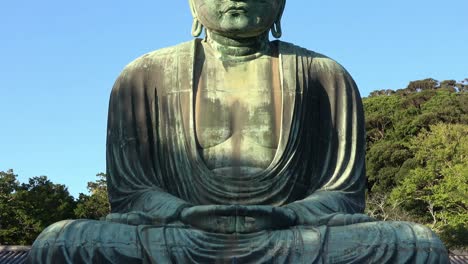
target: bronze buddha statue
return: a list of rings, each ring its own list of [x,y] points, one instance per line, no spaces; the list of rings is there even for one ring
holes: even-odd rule
[[[356,85],[345,69],[333,60],[315,52],[280,41],[269,41],[270,30],[275,38],[281,37],[281,19],[286,0],[189,0],[194,19],[192,34],[197,37],[206,28],[206,37],[146,54],[129,64],[118,78],[113,88],[110,101],[107,136],[107,171],[109,196],[112,212],[105,221],[79,220],[62,221],[47,228],[36,240],[29,256],[30,263],[448,263],[447,251],[434,233],[422,225],[404,222],[378,222],[363,214],[365,203],[365,134],[362,104]]]

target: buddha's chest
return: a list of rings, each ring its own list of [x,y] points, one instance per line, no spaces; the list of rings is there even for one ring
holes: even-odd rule
[[[209,166],[213,168],[232,166],[267,167],[272,160],[277,148],[280,134],[282,101],[278,68],[274,68],[268,60],[264,60],[226,68],[212,67],[204,67],[199,80],[195,97],[195,126],[196,136],[202,155]]]
[[[238,138],[242,141],[253,140],[259,145],[271,148],[276,148],[277,144],[277,138],[280,119],[280,107],[278,104],[281,96],[273,91],[266,92],[256,88],[241,90],[229,90],[225,88],[219,88],[215,90],[208,89],[199,91],[196,98],[196,106],[195,123],[198,142],[202,148],[208,148],[219,144],[233,137]],[[275,96],[278,97],[278,102],[275,102]]]

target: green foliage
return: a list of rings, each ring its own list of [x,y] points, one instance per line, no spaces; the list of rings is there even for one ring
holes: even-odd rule
[[[55,222],[65,219],[70,219],[74,217],[73,210],[75,206],[75,202],[65,186],[60,184],[54,184],[44,176],[30,178],[28,183],[19,184],[13,171],[9,171],[0,173],[1,196],[0,205],[2,216],[0,232],[0,244],[21,244],[30,245],[41,231],[49,225]]]
[[[384,139],[391,130],[393,126],[396,117],[395,116],[400,104],[400,100],[398,96],[380,96],[376,97],[370,97],[363,101],[365,112],[366,110],[366,119],[365,123],[367,134],[367,141],[369,145],[377,141]]]
[[[441,234],[447,244],[452,245],[468,246],[466,234],[468,219],[468,125],[462,124],[441,124],[430,126],[430,131],[424,131],[411,140],[411,149],[414,153],[415,159],[419,164],[418,168],[412,169],[409,173],[391,193],[390,199],[394,202],[401,201],[401,205],[408,211],[419,217],[426,223],[430,223],[432,228]],[[461,233],[452,233],[452,230],[464,231]]]
[[[17,219],[15,210],[16,208],[15,203],[14,192],[19,188],[19,183],[17,180],[17,176],[11,169],[6,172],[0,171],[0,244],[15,244],[17,238],[17,234],[20,228],[18,219]]]
[[[389,201],[389,195],[380,193],[374,192],[372,196],[367,195],[366,200],[367,204],[366,209],[366,213],[372,217],[382,221],[392,220],[397,221],[407,221],[414,222],[417,220],[413,216],[409,214],[406,210],[402,209],[399,202]]]
[[[368,204],[368,213],[381,220],[408,220],[427,224],[435,230],[449,247],[467,247],[468,229],[468,207],[468,165],[467,161],[468,153],[467,145],[468,108],[467,79],[460,82],[450,80],[439,82],[433,78],[411,82],[407,88],[391,92],[387,90],[376,91],[368,98],[364,98],[364,105],[366,116],[367,148]]]
[[[64,185],[52,183],[46,176],[42,176],[30,178],[27,183],[20,184],[17,179],[17,175],[11,169],[6,172],[0,171],[0,245],[31,245],[34,240],[44,228],[60,220],[81,218],[92,219],[99,219],[109,213],[110,208],[107,196],[106,175],[102,173],[97,174],[98,179],[94,182],[88,182],[88,188],[90,195],[81,194],[77,201],[70,195],[67,189]]]
[[[104,217],[110,213],[110,206],[108,198],[107,188],[106,181],[106,174],[102,173],[97,174],[98,180],[95,182],[88,182],[88,190],[90,195],[80,193],[77,203],[77,207],[74,211],[77,218],[92,219],[98,220]]]
[[[369,149],[367,155],[367,171],[369,184],[373,187],[370,189],[374,192],[385,193],[396,185],[396,176],[399,172],[402,164],[407,160],[411,158],[411,153],[402,142],[396,142],[388,140],[382,140],[373,144]]]
[[[407,85],[407,90],[411,91],[411,92],[427,90],[433,90],[438,88],[438,81],[434,79],[430,78],[427,79],[414,81],[410,82],[408,86]]]
[[[416,136],[423,130],[428,130],[430,126],[438,123],[463,124],[468,124],[468,94],[464,92],[455,92],[465,85],[461,82],[445,81],[439,83],[432,79],[411,82],[409,86],[398,93],[388,93],[384,95],[372,96],[363,100],[366,117],[367,145],[367,167],[369,183],[369,190],[389,192],[396,185],[396,181],[407,173],[409,169],[414,168],[413,155],[409,149],[410,139]]]

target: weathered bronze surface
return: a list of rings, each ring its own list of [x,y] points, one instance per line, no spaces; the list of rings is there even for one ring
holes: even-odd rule
[[[281,35],[281,17],[286,0],[190,0],[194,18],[193,35],[198,36],[205,27],[207,37],[143,55],[127,66],[114,84],[110,101],[107,140],[107,168],[109,195],[113,213],[104,221],[79,220],[59,222],[46,229],[34,243],[29,259],[31,263],[448,263],[447,252],[438,238],[426,227],[408,222],[377,222],[363,214],[365,181],[365,136],[363,108],[355,83],[343,67],[323,55],[280,41],[268,41],[269,30],[278,39]]]

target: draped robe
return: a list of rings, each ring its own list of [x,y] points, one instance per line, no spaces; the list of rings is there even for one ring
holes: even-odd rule
[[[194,129],[193,102],[194,57],[199,44],[195,41],[147,55],[135,61],[126,68],[115,84],[110,101],[107,154],[108,160],[109,194],[112,207],[114,212],[126,212],[132,210],[148,211],[147,204],[154,205],[162,221],[187,203],[196,204],[233,204],[290,206],[302,212],[301,224],[311,224],[335,212],[354,213],[363,211],[365,178],[364,166],[365,136],[362,105],[355,84],[347,72],[335,62],[320,55],[283,42],[275,42],[279,44],[283,101],[282,126],[279,145],[275,158],[264,172],[236,179],[221,178],[209,170],[197,151]]]
[[[368,262],[383,263],[395,261],[422,263],[429,260],[444,260],[446,252],[438,239],[422,227],[407,223],[355,223],[351,214],[363,213],[365,202],[365,136],[363,108],[355,83],[343,67],[325,56],[284,42],[276,41],[270,44],[278,49],[282,99],[281,133],[277,152],[271,164],[263,172],[236,178],[217,175],[209,170],[198,152],[194,127],[194,87],[197,81],[197,55],[201,46],[199,39],[190,42],[144,55],[127,66],[117,80],[111,94],[108,122],[107,147],[107,170],[109,197],[113,213],[141,211],[151,214],[157,219],[156,224],[135,226],[84,220],[63,222],[47,228],[33,246],[32,255],[46,263],[53,256],[58,259],[82,262],[102,261],[125,263],[208,263],[220,262],[239,263],[359,263]],[[288,207],[295,211],[298,217],[296,226],[283,230],[269,230],[248,234],[218,234],[195,229],[176,221],[181,209],[189,206],[211,204],[274,205]],[[349,219],[334,226],[330,222],[336,214],[350,215]],[[430,249],[438,254],[420,254],[417,249]],[[50,244],[52,239],[55,244],[53,250]]]

